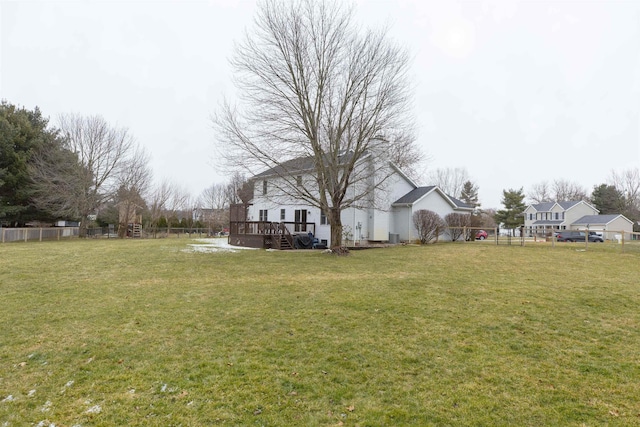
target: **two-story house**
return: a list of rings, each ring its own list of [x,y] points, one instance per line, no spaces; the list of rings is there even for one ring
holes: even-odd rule
[[[327,215],[314,205],[310,197],[305,197],[305,191],[313,191],[315,179],[310,159],[292,159],[276,169],[269,169],[252,177],[254,185],[254,196],[247,208],[244,220],[234,217],[231,223],[230,243],[238,245],[289,248],[284,236],[311,233],[321,245],[331,246],[331,230]],[[443,217],[452,212],[471,213],[473,208],[450,196],[435,186],[420,187],[396,166],[388,162],[383,185],[377,185],[374,190],[366,189],[367,179],[353,184],[347,191],[356,193],[366,190],[366,197],[360,198],[357,202],[341,211],[341,220],[343,227],[343,239],[352,244],[362,244],[370,242],[385,242],[390,240],[411,241],[418,237],[412,221],[413,213],[421,209],[433,210]],[[305,189],[301,192],[290,191],[293,184]]]
[[[547,202],[529,205],[524,212],[524,221],[525,233],[530,236],[549,236],[555,231],[568,229],[581,230],[588,228],[592,230],[602,232],[605,238],[612,239],[615,232],[633,232],[633,223],[622,215],[618,214],[612,215],[599,215],[599,211],[592,205],[584,201],[561,201],[559,202]]]

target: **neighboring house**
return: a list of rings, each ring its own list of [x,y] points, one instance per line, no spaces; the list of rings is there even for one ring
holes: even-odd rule
[[[297,184],[306,188],[314,188],[310,183],[315,183],[311,160],[307,159],[296,159],[279,166],[280,170],[270,169],[253,177],[254,187],[254,196],[246,211],[246,222],[235,221],[232,214],[230,243],[238,245],[288,247],[285,241],[280,242],[280,234],[305,234],[311,232],[321,245],[331,246],[329,221],[326,215],[302,197],[298,198],[287,195],[286,186]],[[436,212],[443,218],[450,212],[471,213],[473,209],[456,199],[448,196],[435,186],[427,187],[420,187],[397,167],[389,162],[388,169],[384,170],[385,184],[359,201],[357,206],[350,207],[342,210],[341,215],[345,244],[363,244],[367,242],[408,241],[417,239],[417,233],[413,225],[412,214],[419,209],[428,209]],[[273,238],[257,239],[257,234],[273,235]],[[357,192],[360,185],[356,184],[349,191]],[[282,174],[282,168],[286,168],[287,174]]]
[[[529,205],[524,212],[524,221],[525,233],[530,236],[537,235],[548,236],[555,231],[569,229],[580,230],[588,228],[595,231],[609,230],[631,232],[633,228],[633,223],[622,215],[598,215],[599,211],[592,205],[584,201],[562,201],[560,202],[548,202]],[[608,233],[603,237],[612,239],[614,233]]]
[[[525,233],[530,236],[535,235],[549,235],[554,231],[566,229],[570,229],[571,224],[578,219],[586,215],[597,215],[599,211],[595,207],[584,201],[562,201],[560,202],[546,202],[537,204],[533,204],[527,207],[524,212],[524,219]]]
[[[633,222],[620,214],[611,214],[609,215],[587,215],[579,219],[572,224],[572,229],[587,229],[602,233],[604,239],[615,240],[619,240],[624,233],[627,237],[633,232]]]

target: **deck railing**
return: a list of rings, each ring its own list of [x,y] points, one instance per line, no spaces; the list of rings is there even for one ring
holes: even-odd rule
[[[233,222],[230,222],[230,235],[262,235],[283,234],[287,233],[292,235],[298,233],[307,233],[312,232],[315,236],[315,223],[291,222],[282,222],[256,221],[243,221]]]

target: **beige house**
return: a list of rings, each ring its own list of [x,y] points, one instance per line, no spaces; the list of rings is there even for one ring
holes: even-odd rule
[[[620,214],[606,215],[599,215],[599,211],[592,205],[584,201],[563,201],[559,202],[548,202],[529,205],[524,212],[524,224],[526,236],[548,236],[555,231],[568,229],[573,230],[589,230],[602,233],[605,239],[617,239],[621,233],[631,233],[633,229],[633,222]]]
[[[536,235],[541,236],[549,235],[554,231],[568,229],[572,229],[571,224],[583,217],[589,215],[596,215],[600,212],[594,207],[585,201],[563,201],[559,202],[548,202],[529,205],[524,212],[524,225],[526,235],[532,236]]]

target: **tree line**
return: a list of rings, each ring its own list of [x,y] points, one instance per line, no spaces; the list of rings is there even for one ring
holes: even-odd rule
[[[61,115],[54,127],[37,106],[32,110],[2,100],[0,104],[0,227],[18,227],[36,223],[45,224],[60,220],[78,221],[81,236],[86,236],[89,226],[118,225],[119,234],[123,237],[129,223],[142,221],[147,228],[168,227],[206,227],[213,231],[220,231],[229,223],[225,213],[229,204],[240,202],[243,187],[246,194],[246,179],[239,173],[233,174],[227,184],[214,184],[197,197],[193,197],[188,190],[166,180],[154,184],[147,151],[135,141],[128,129],[110,125],[102,116]],[[206,213],[196,218],[192,214],[197,208]]]

